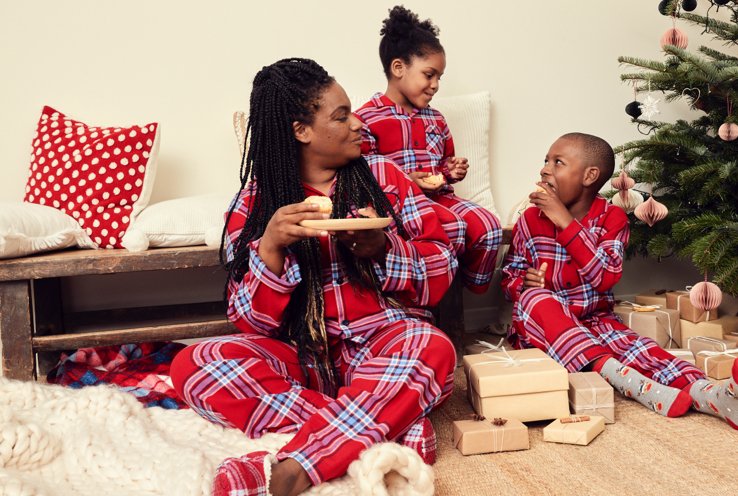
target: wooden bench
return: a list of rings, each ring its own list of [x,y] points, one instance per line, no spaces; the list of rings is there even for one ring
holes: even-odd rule
[[[123,250],[72,250],[0,261],[0,355],[2,376],[29,381],[37,376],[38,356],[48,356],[52,365],[57,352],[83,347],[216,336],[239,332],[225,317],[225,306],[218,295],[213,296],[215,301],[72,313],[64,313],[62,279],[76,276],[169,271],[219,266],[218,249],[198,245],[194,247],[153,249],[141,252],[130,252]],[[459,350],[464,332],[463,295],[458,278],[437,309],[438,326],[451,336]],[[506,229],[503,243],[509,243],[510,231]]]

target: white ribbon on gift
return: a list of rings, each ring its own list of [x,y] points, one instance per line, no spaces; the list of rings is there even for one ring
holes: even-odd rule
[[[489,360],[473,363],[470,368],[472,369],[476,366],[495,363],[502,364],[506,367],[518,367],[526,363],[545,361],[549,357],[535,358],[518,358],[512,357],[504,347],[500,353],[504,354],[506,356],[497,356],[491,355],[487,357]]]
[[[488,348],[480,354],[484,354],[494,352],[500,352],[505,350],[503,343],[505,339],[504,337],[501,337],[497,345],[488,342],[483,340],[476,340],[476,343],[482,346]]]
[[[712,344],[716,345],[723,350],[719,351],[725,351],[728,349],[726,344],[721,340],[714,338],[706,336],[693,336],[688,339],[687,344],[687,348],[691,350],[691,344],[692,340],[705,341]],[[709,351],[708,349],[703,351]]]
[[[582,376],[592,393],[591,399],[591,403],[582,405],[572,405],[575,409],[575,413],[578,415],[586,414],[585,410],[591,410],[594,414],[607,417],[601,413],[601,409],[606,408],[614,407],[614,403],[599,404],[596,400],[597,393],[595,391],[596,385],[592,383],[589,375],[586,374]]]
[[[705,356],[704,367],[704,371],[706,375],[709,367],[708,361],[719,356],[725,355],[729,356],[733,358],[738,358],[738,348],[733,348],[731,349],[727,349],[724,351],[713,351],[705,350],[698,352],[698,355],[702,355]]]
[[[493,430],[492,428],[493,436],[493,452],[501,452],[504,446],[504,442],[505,430],[504,425],[500,426],[495,426],[497,425],[492,424]],[[501,431],[501,435],[497,435],[500,433]]]
[[[626,306],[630,306],[635,310],[629,314],[628,327],[632,329],[632,318],[637,308],[649,308],[653,309],[653,313],[661,313],[666,315],[667,319],[667,330],[669,337],[666,347],[666,349],[671,349],[673,345],[678,345],[675,340],[672,334],[672,326],[670,314],[664,310],[660,310],[661,306],[659,305],[641,305],[628,301],[624,301],[620,304]]]
[[[677,306],[676,310],[680,312],[680,304],[681,298],[686,297],[684,296],[689,297],[689,294],[693,287],[694,286],[685,286],[685,288],[686,294],[679,294],[677,297]],[[705,322],[709,321],[710,319],[710,310],[705,310],[705,313],[706,317]],[[698,323],[702,321],[698,319]]]

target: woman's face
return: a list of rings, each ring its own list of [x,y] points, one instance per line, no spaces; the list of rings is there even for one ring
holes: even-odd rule
[[[314,113],[312,124],[296,127],[296,137],[304,145],[304,150],[318,165],[328,168],[336,168],[341,167],[360,156],[361,136],[361,121],[352,114],[350,101],[344,90],[338,83],[334,82],[325,89],[318,102],[320,108]]]

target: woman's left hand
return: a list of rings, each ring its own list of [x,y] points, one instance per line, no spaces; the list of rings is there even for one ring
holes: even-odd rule
[[[371,230],[348,231],[341,231],[336,233],[335,237],[349,249],[355,257],[362,258],[370,258],[375,260],[379,260],[383,259],[386,251],[386,237],[384,231],[380,229],[369,229]],[[356,212],[365,217],[377,218],[378,216],[374,208],[370,207],[366,207]]]

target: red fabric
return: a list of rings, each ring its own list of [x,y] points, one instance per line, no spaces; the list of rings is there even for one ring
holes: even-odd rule
[[[148,204],[148,194],[143,183],[153,180],[153,166],[158,145],[158,123],[151,123],[143,126],[117,127],[92,127],[72,119],[46,105],[42,111],[33,145],[30,171],[24,201],[53,207],[75,218],[99,248],[121,248],[120,241],[128,228],[132,218]]]

